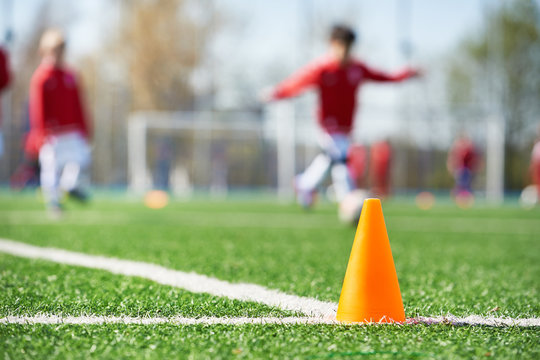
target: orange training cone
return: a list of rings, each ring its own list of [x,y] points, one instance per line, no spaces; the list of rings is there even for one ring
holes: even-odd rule
[[[337,312],[337,320],[344,322],[368,322],[391,323],[405,321],[405,314],[396,272],[383,215],[380,199],[365,199],[344,280]]]

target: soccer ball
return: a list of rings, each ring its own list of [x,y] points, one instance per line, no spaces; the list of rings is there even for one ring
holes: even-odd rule
[[[537,194],[537,187],[534,185],[530,185],[526,187],[525,187],[520,196],[520,204],[523,208],[528,209],[532,209],[539,201],[539,194]]]
[[[474,196],[471,192],[465,191],[460,191],[455,197],[456,204],[457,204],[459,208],[466,209],[471,208],[474,204]]]
[[[168,194],[164,191],[160,190],[152,190],[147,192],[144,198],[144,203],[148,208],[155,209],[159,209],[163,208],[168,204],[169,198]]]
[[[340,221],[347,224],[356,225],[360,217],[361,212],[364,201],[366,199],[369,197],[369,191],[362,189],[358,189],[352,191],[345,196],[343,200],[339,203],[338,216]]]
[[[416,205],[422,210],[427,210],[431,209],[434,205],[435,203],[435,199],[434,195],[430,192],[426,191],[423,191],[418,194],[415,199]]]

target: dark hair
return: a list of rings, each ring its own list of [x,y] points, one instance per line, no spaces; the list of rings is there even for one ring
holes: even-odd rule
[[[330,33],[330,40],[334,41],[338,41],[342,43],[347,47],[351,47],[357,37],[355,33],[350,27],[343,25],[339,24],[333,26]]]

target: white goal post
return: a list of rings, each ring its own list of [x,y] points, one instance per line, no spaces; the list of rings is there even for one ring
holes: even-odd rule
[[[129,189],[133,192],[141,194],[153,187],[151,170],[148,161],[148,154],[150,150],[149,139],[149,132],[158,131],[175,135],[189,132],[193,137],[193,161],[204,166],[208,166],[212,156],[211,143],[219,140],[220,134],[226,134],[227,140],[231,142],[240,143],[253,139],[269,144],[275,152],[275,157],[269,161],[275,164],[271,176],[275,182],[272,186],[282,198],[290,199],[293,194],[292,187],[292,179],[295,174],[295,154],[294,109],[288,104],[271,105],[263,112],[258,114],[252,111],[234,111],[224,112],[202,111],[165,112],[159,111],[137,112],[130,115],[127,126],[128,160],[128,175]]]

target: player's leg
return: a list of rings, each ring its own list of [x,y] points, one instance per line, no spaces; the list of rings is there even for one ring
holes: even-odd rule
[[[386,170],[381,174],[381,196],[386,197],[390,194],[390,184],[389,173],[390,173],[388,169],[384,169]]]
[[[325,178],[327,174],[331,164],[331,160],[329,156],[324,153],[319,153],[315,158],[302,174],[298,175],[296,179],[296,183],[297,189],[304,191],[314,191],[322,182]]]
[[[538,201],[540,201],[540,162],[535,162],[532,167],[533,183],[536,186],[537,196]]]
[[[535,187],[539,187],[540,185],[540,162],[538,163],[537,163],[532,160],[531,161],[530,167],[529,169],[530,175],[530,179]]]
[[[451,193],[453,197],[454,196],[458,196],[461,190],[460,185],[461,173],[461,169],[455,169],[453,170],[454,186]]]
[[[87,174],[90,162],[90,149],[85,139],[77,133],[73,133],[64,137],[62,140],[62,152],[65,163],[62,170],[62,174],[60,180],[60,188],[67,193],[73,198],[80,201],[86,201],[88,197],[84,189],[84,184]]]
[[[345,163],[339,162],[341,163],[334,163],[332,167],[332,179],[334,186],[335,193],[336,199],[339,202],[350,192],[354,189],[353,188],[352,181],[349,174],[348,169]]]
[[[35,178],[39,177],[39,159],[29,157],[26,154],[22,164],[20,164],[10,178],[10,187],[13,189],[20,190],[30,185],[36,184],[38,180]]]
[[[326,177],[331,165],[331,159],[326,153],[322,153],[317,155],[312,162],[304,172],[296,176],[295,181],[295,188],[297,195],[297,199],[298,203],[307,208],[313,205],[314,195],[317,188]]]
[[[337,202],[339,202],[350,192],[355,188],[347,166],[347,157],[350,145],[350,141],[348,136],[344,134],[334,134],[329,136],[329,140],[326,146],[326,150],[332,161],[332,166],[331,173]]]
[[[47,207],[52,213],[60,212],[60,197],[58,185],[58,181],[60,170],[57,163],[55,147],[53,143],[49,142],[42,146],[39,153],[40,169],[40,179],[43,196]]]
[[[295,182],[299,203],[306,207],[311,206],[313,201],[313,195],[318,186],[322,183],[328,174],[330,168],[337,200],[339,201],[348,193],[353,189],[353,183],[348,168],[346,164],[348,151],[350,144],[348,136],[344,134],[323,134],[320,140],[320,145],[324,153],[319,154],[304,172],[296,177]]]
[[[78,163],[74,161],[71,161],[66,163],[62,170],[61,177],[60,175],[59,185],[62,191],[69,192],[76,188],[76,184],[77,184],[80,171],[80,167]]]
[[[472,193],[472,173],[470,169],[464,167],[458,171],[458,177],[457,186],[458,194],[463,193]]]

